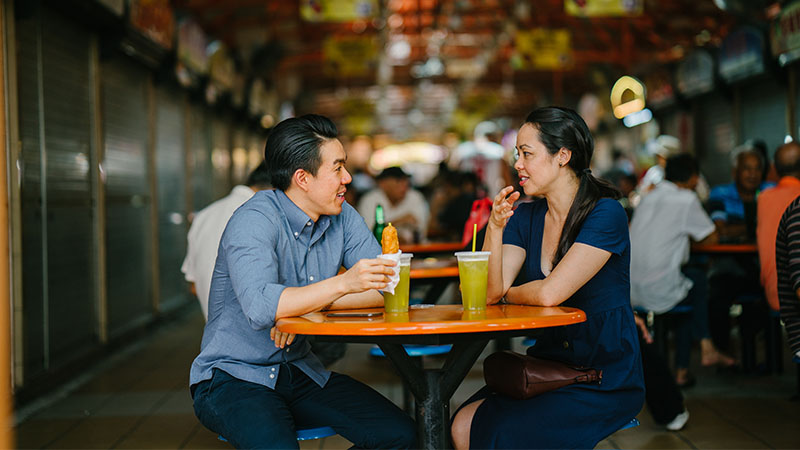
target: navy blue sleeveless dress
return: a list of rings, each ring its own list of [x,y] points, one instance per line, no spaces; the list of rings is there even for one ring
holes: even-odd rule
[[[644,402],[644,384],[637,332],[630,303],[630,284],[629,280],[630,246],[626,213],[619,203],[604,197],[597,204],[584,223],[576,241],[611,252],[611,257],[599,272],[562,305],[582,309],[587,314],[587,321],[579,324],[544,329],[536,344],[526,352],[531,355],[564,361],[604,370],[601,385],[576,384],[524,400],[515,400],[492,392],[485,387],[472,396],[465,404],[484,398],[473,419],[470,437],[470,448],[594,448],[597,443],[622,427],[638,414]],[[543,199],[518,206],[504,231],[503,242],[526,249],[526,258],[522,270],[526,282],[546,278],[541,270],[541,246],[547,202]]]

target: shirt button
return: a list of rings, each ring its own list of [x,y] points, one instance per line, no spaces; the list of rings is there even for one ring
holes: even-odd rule
[[[274,372],[277,370],[273,367],[272,369],[271,367],[271,371]]]
[[[313,275],[312,277],[311,275],[309,278],[310,281],[313,281],[314,279]]]
[[[310,226],[312,225],[312,222],[310,221],[305,225]]]
[[[298,232],[294,232],[294,236],[296,237],[300,235],[299,234]]]
[[[274,380],[275,376],[274,374],[270,374],[269,376],[272,380],[273,378]]]
[[[291,349],[287,347],[286,350],[287,353],[290,352]]]

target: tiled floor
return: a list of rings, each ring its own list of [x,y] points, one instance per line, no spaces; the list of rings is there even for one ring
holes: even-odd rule
[[[231,448],[198,423],[194,416],[187,384],[189,366],[199,347],[203,323],[199,309],[159,330],[138,345],[97,370],[78,388],[49,402],[39,402],[39,409],[25,408],[17,412],[19,423],[15,431],[19,448],[46,448],[83,449],[106,448],[170,449],[193,448]],[[686,391],[686,404],[692,416],[682,432],[669,432],[655,425],[646,410],[638,415],[641,426],[616,433],[599,444],[598,448],[721,448],[729,449],[774,448],[800,448],[800,403],[787,400],[795,391],[796,368],[786,357],[786,370],[782,375],[762,376],[739,374],[718,374],[712,369],[696,369],[698,385]],[[346,357],[336,363],[334,369],[366,382],[399,404],[402,396],[402,389],[388,361],[369,358],[367,345],[350,345]],[[481,365],[477,363],[453,398],[454,408],[482,384]],[[339,436],[306,442],[300,448],[345,449],[351,444]]]

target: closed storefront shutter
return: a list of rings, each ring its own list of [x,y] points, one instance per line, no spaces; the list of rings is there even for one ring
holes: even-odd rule
[[[149,271],[150,233],[150,202],[146,149],[149,126],[147,112],[146,88],[149,75],[145,69],[122,55],[104,60],[101,67],[106,183],[107,273],[109,334],[114,336],[152,316],[151,276]]]
[[[701,167],[707,180],[711,186],[731,181],[729,157],[731,151],[736,144],[736,131],[734,127],[732,117],[733,106],[731,100],[725,97],[720,92],[716,91],[699,99],[696,105],[697,135],[698,140],[696,150]]]
[[[203,105],[193,104],[191,108],[191,147],[193,166],[192,174],[193,178],[193,193],[192,198],[194,211],[198,211],[212,202],[215,188],[214,184],[211,145],[210,146],[211,133],[208,124],[208,115]]]
[[[741,97],[741,137],[743,142],[749,139],[759,139],[764,141],[767,145],[770,155],[774,154],[777,147],[783,143],[788,131],[786,127],[786,101],[788,93],[786,87],[770,77],[769,79],[740,87]]]
[[[230,126],[229,121],[216,117],[212,121],[212,141],[213,181],[213,198],[214,200],[224,197],[229,193],[233,186],[231,182],[231,169]]]
[[[180,269],[186,249],[186,193],[184,95],[179,91],[167,86],[160,86],[156,92],[156,158],[158,197],[158,217],[159,237],[158,248],[160,301],[163,307],[186,299],[188,290]]]
[[[93,229],[90,176],[91,96],[89,70],[89,33],[50,11],[40,10],[37,15],[19,19],[17,24],[20,136],[22,143],[22,162],[23,324],[23,366],[26,379],[75,359],[97,344],[94,316],[93,265]]]

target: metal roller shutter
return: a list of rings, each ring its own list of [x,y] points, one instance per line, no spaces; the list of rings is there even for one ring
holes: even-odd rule
[[[106,195],[107,261],[108,311],[109,335],[114,336],[145,321],[152,316],[151,286],[152,282],[149,270],[150,238],[150,209],[151,205],[148,182],[147,156],[148,122],[146,88],[149,75],[145,69],[127,58],[120,56],[103,61],[101,68],[103,121],[105,152]]]
[[[20,135],[22,140],[23,306],[24,371],[27,380],[53,367],[62,365],[97,345],[94,315],[93,268],[93,229],[89,172],[91,103],[89,69],[89,35],[87,31],[47,10],[40,10],[37,16],[17,22],[19,74]]]
[[[230,125],[228,121],[215,116],[212,122],[212,141],[213,181],[213,200],[221,198],[227,195],[233,187],[230,175],[231,160],[230,139]]]
[[[160,300],[162,304],[169,304],[186,298],[187,288],[180,269],[186,250],[186,193],[184,97],[179,91],[163,86],[156,90],[156,166],[157,170],[159,243],[158,247]]]
[[[210,144],[210,133],[206,111],[202,106],[193,104],[191,108],[191,150],[194,164],[192,173],[193,179],[193,183],[192,207],[194,211],[198,211],[212,202],[215,188],[213,178],[213,169]]]

